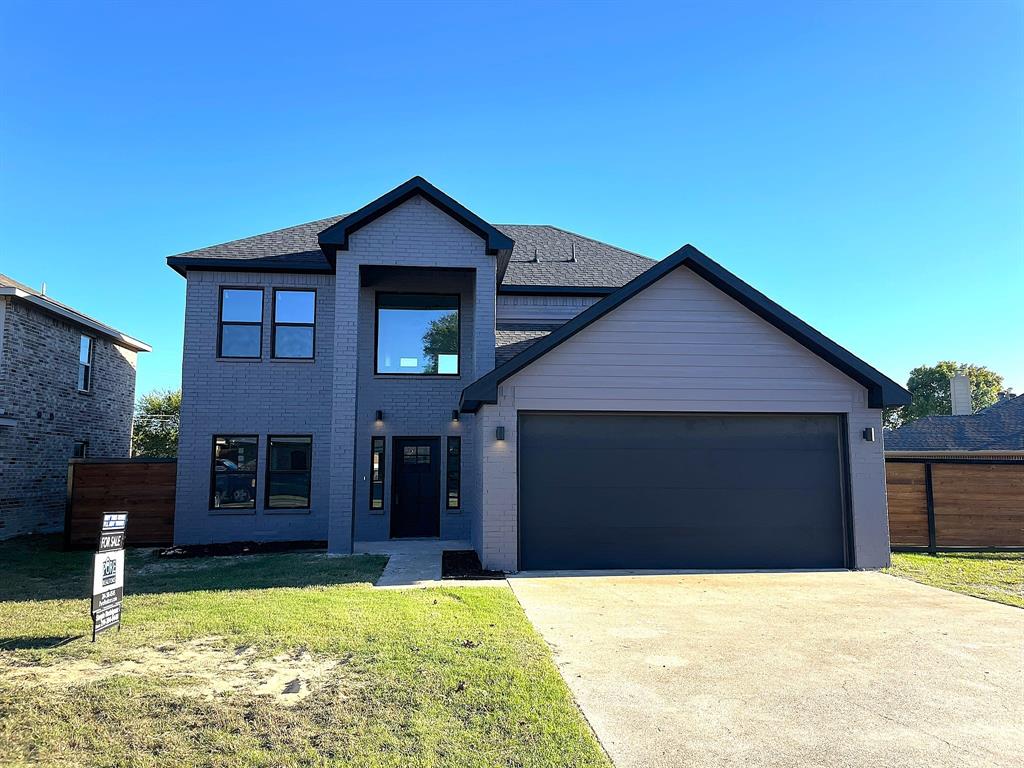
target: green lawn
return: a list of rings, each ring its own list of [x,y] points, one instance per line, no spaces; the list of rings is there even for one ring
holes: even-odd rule
[[[1024,608],[1024,554],[1012,553],[941,553],[936,555],[903,553],[892,553],[892,565],[886,572],[925,584]]]
[[[509,589],[489,587],[391,591],[370,588],[385,563],[384,557],[327,558],[321,553],[296,553],[165,561],[146,551],[131,551],[127,560],[125,626],[90,643],[87,594],[91,554],[55,552],[52,541],[17,540],[0,546],[0,765],[119,766],[183,765],[234,766],[610,766],[546,651]]]

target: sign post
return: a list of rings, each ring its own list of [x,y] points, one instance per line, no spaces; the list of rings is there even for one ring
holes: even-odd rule
[[[127,512],[104,513],[102,529],[99,538],[97,551],[94,556],[91,610],[93,621],[93,643],[98,634],[116,626],[120,630],[123,595],[125,554],[124,549]]]

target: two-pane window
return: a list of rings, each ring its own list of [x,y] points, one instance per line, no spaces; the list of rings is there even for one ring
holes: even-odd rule
[[[446,486],[446,509],[458,509],[461,505],[461,438],[457,436],[448,436],[447,441],[447,463]]]
[[[385,437],[372,437],[371,442],[371,463],[370,486],[370,510],[383,510],[384,506],[385,447]]]
[[[213,445],[210,509],[246,509],[255,507],[258,440],[257,436],[214,436]]]
[[[312,438],[308,436],[302,437],[278,437],[270,436],[269,441],[269,449],[267,475],[266,507],[271,509],[286,508],[309,508],[310,504]]]
[[[91,372],[93,356],[93,339],[83,334],[80,338],[80,350],[78,372],[78,380],[77,387],[79,391],[85,392],[90,390],[92,377]]]
[[[221,292],[220,320],[218,354],[221,357],[248,358],[261,358],[263,318],[263,289],[247,289],[223,288]]]
[[[377,296],[376,359],[375,372],[381,374],[459,375],[459,299],[458,295],[390,294],[382,293]]]
[[[315,322],[315,291],[307,290],[277,289],[274,293],[273,332],[272,339],[272,356],[276,358],[297,359],[314,358]]]

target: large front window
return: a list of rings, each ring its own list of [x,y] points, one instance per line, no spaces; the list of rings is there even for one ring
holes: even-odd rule
[[[397,294],[377,294],[376,374],[391,374],[459,375],[459,297],[453,295]]]

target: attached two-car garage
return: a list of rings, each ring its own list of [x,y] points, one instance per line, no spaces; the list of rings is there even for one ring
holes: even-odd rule
[[[519,567],[524,570],[629,568],[839,568],[847,566],[847,542],[844,509],[846,486],[842,445],[846,435],[841,416],[809,414],[709,414],[521,413],[519,417]]]

